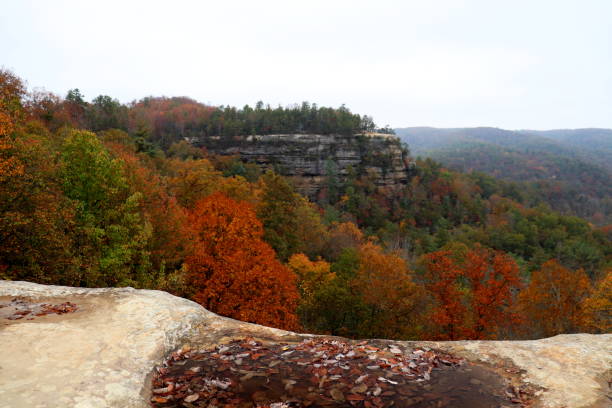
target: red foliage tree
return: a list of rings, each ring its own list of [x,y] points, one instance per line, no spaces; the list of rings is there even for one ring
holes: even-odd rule
[[[452,253],[449,251],[439,251],[425,255],[424,262],[426,270],[425,276],[427,289],[433,296],[436,303],[436,307],[431,312],[430,316],[431,320],[437,327],[437,332],[434,337],[440,339],[447,339],[454,340],[460,338],[462,334],[463,325],[467,309],[463,303],[459,285],[457,281],[461,273],[459,269],[451,257]]]
[[[295,312],[299,296],[297,291],[295,274],[277,260],[271,247],[262,240],[263,228],[251,205],[245,202],[237,202],[220,193],[215,193],[196,203],[189,219],[197,240],[192,253],[185,259],[189,269],[188,280],[194,291],[193,299],[210,310],[226,316],[250,322],[292,330],[298,329],[298,320]]]
[[[499,330],[510,324],[518,323],[518,315],[512,311],[514,302],[513,289],[521,286],[518,274],[518,268],[514,260],[506,254],[483,248],[477,248],[467,252],[463,257],[454,256],[451,251],[437,251],[424,257],[426,285],[437,303],[431,313],[431,319],[437,326],[435,338],[455,340],[464,338],[475,339],[495,338]]]

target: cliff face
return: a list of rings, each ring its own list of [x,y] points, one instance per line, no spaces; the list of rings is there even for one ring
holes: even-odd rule
[[[400,140],[395,136],[380,134],[357,135],[353,136],[305,134],[280,134],[278,135],[259,135],[235,138],[230,140],[224,139],[198,139],[190,140],[194,145],[206,147],[210,152],[223,155],[239,155],[243,161],[257,164],[265,169],[272,169],[293,180],[299,192],[313,199],[320,192],[329,178],[335,178],[339,181],[345,181],[351,174],[360,175],[369,174],[378,186],[393,187],[407,182],[410,165],[406,152],[402,147]]]
[[[190,355],[205,357],[223,348],[227,365],[234,339],[251,339],[248,344],[265,343],[269,351],[280,349],[281,365],[291,364],[288,355],[316,340],[329,340],[320,347],[335,347],[350,343],[356,346],[368,344],[366,353],[392,354],[394,359],[410,361],[425,350],[452,355],[465,361],[461,367],[435,370],[415,384],[413,399],[426,398],[450,375],[464,381],[461,386],[476,399],[499,392],[501,397],[518,395],[514,390],[527,390],[532,398],[530,408],[550,408],[609,407],[609,386],[612,357],[612,335],[573,334],[532,341],[413,342],[374,340],[360,342],[293,333],[223,318],[190,301],[157,291],[122,288],[90,289],[40,285],[31,283],[0,281],[0,407],[148,407],[153,396],[165,395],[165,390],[152,390],[153,373],[165,374],[169,369],[159,366],[171,353],[176,368],[180,366],[179,356],[191,351]],[[395,381],[373,376],[363,382],[377,382],[386,392],[381,397],[395,394]],[[201,380],[208,384],[219,384],[230,376],[218,363],[218,372]],[[248,367],[269,357],[247,354],[240,354],[240,363]],[[259,372],[238,370],[243,383],[259,378]],[[318,364],[343,365],[346,357],[334,354],[335,358]],[[188,404],[186,395],[170,402],[182,406],[201,406]],[[43,314],[25,311],[39,309],[45,305],[56,305]],[[333,376],[325,380],[341,384],[346,374]],[[442,406],[500,407],[473,403]],[[59,306],[68,302],[72,305],[69,311],[63,311]],[[521,403],[508,402],[500,406],[528,406]],[[371,367],[364,367],[363,374],[373,374]],[[169,392],[180,384],[167,383]],[[298,361],[293,368],[297,371],[303,364]],[[264,364],[264,369],[269,370],[272,365]],[[349,406],[340,402],[336,406]]]

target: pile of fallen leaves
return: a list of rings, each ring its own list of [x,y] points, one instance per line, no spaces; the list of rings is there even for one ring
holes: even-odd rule
[[[386,345],[379,348],[364,342],[354,344],[334,339],[319,338],[307,340],[296,344],[277,344],[265,345],[250,338],[245,338],[207,350],[193,351],[187,348],[174,353],[163,367],[159,367],[153,381],[153,406],[162,407],[176,406],[187,407],[224,407],[228,408],[267,407],[275,408],[339,406],[377,408],[393,406],[451,406],[451,398],[428,392],[429,386],[425,385],[430,379],[433,370],[452,369],[464,364],[460,359],[428,349],[402,350],[398,345]]]
[[[25,318],[28,320],[33,320],[34,318],[51,314],[63,314],[75,312],[78,308],[76,304],[70,302],[66,302],[59,304],[35,303],[29,302],[23,299],[15,298],[10,301],[11,302],[0,303],[0,309],[4,309],[0,315],[0,317],[3,317],[9,320],[17,320]]]

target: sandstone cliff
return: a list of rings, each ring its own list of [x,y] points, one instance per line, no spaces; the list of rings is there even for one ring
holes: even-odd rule
[[[370,174],[378,186],[393,186],[407,182],[410,165],[406,150],[402,146],[400,140],[395,136],[383,134],[375,134],[348,136],[338,135],[296,134],[279,134],[277,135],[259,135],[235,138],[231,140],[216,138],[190,140],[193,144],[205,147],[211,152],[223,155],[239,155],[242,160],[260,165],[264,169],[270,168],[291,179],[302,194],[314,198],[323,187],[327,176],[337,177],[339,181],[344,181],[352,170],[357,175]]]
[[[270,344],[293,343],[314,337],[240,322],[218,316],[190,301],[172,296],[164,292],[126,288],[112,289],[89,289],[39,285],[25,282],[0,281],[0,393],[0,407],[147,407],[151,398],[151,379],[154,369],[173,351],[179,349],[197,349],[226,344],[234,338],[252,337]],[[490,377],[499,375],[504,381],[530,385],[536,392],[535,407],[608,407],[610,402],[608,384],[612,359],[612,335],[575,334],[533,341],[394,342],[376,341],[403,350],[424,347],[451,353],[486,371]],[[56,305],[70,302],[70,309],[45,308],[44,304]],[[48,310],[49,314],[18,312],[20,307],[35,310]]]

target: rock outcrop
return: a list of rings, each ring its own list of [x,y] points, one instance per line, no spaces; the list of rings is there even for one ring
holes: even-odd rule
[[[400,140],[393,135],[377,134],[347,136],[341,135],[295,134],[280,134],[278,135],[259,135],[226,139],[215,138],[190,140],[193,144],[206,147],[211,152],[223,155],[239,155],[243,161],[257,164],[265,169],[272,169],[292,179],[300,192],[314,199],[322,188],[328,176],[337,177],[339,181],[344,181],[352,171],[357,175],[370,174],[378,186],[394,186],[407,182],[410,165],[407,155],[407,151],[403,149]]]
[[[294,342],[313,337],[236,321],[218,316],[187,300],[175,297],[164,292],[126,288],[110,289],[89,289],[39,285],[25,282],[0,281],[0,407],[149,407],[152,371],[173,351],[187,345],[193,348],[203,348],[250,336],[268,342]],[[450,353],[505,376],[511,381],[530,383],[538,392],[535,407],[606,407],[610,404],[608,383],[612,365],[612,335],[574,334],[532,341],[393,342],[404,347],[428,347]],[[35,311],[47,310],[43,313],[18,312],[18,307],[28,307],[29,303]],[[10,313],[1,311],[13,308]]]

